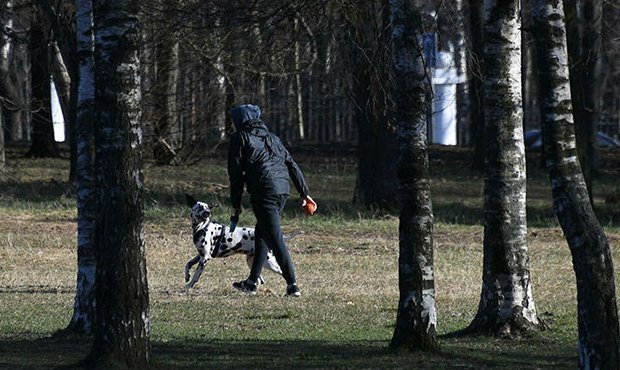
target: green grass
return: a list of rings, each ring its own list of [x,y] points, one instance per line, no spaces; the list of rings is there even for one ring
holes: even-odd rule
[[[211,203],[223,205],[213,215],[223,222],[229,217],[227,182],[224,159],[211,158],[194,167],[150,167],[146,169],[145,215],[151,327],[151,362],[154,368],[492,368],[568,368],[576,366],[576,292],[569,251],[551,210],[548,180],[538,166],[530,166],[528,205],[530,261],[537,310],[549,329],[529,338],[502,340],[491,337],[456,337],[451,334],[467,326],[475,314],[479,298],[482,257],[482,177],[467,167],[468,151],[435,149],[431,154],[435,224],[435,261],[440,354],[392,353],[387,350],[395,322],[397,299],[398,217],[378,214],[350,204],[356,175],[353,160],[315,157],[299,158],[320,208],[315,218],[301,215],[297,198],[292,196],[283,219],[284,232],[304,231],[289,243],[303,295],[299,300],[284,299],[284,283],[279,277],[266,273],[267,283],[256,297],[241,296],[231,288],[231,283],[246,276],[248,269],[242,256],[210,262],[198,285],[191,291],[184,289],[182,273],[186,260],[194,255],[184,194],[188,192]],[[89,338],[56,337],[52,334],[65,327],[71,317],[76,275],[76,238],[74,190],[67,184],[67,160],[30,160],[9,158],[10,171],[0,188],[0,368],[46,368],[74,365],[90,351]],[[618,205],[604,203],[604,195],[615,187],[614,173],[599,180],[596,208],[613,246],[619,241]],[[245,211],[240,222],[250,225],[255,221],[250,211]],[[617,262],[618,251],[612,251]]]

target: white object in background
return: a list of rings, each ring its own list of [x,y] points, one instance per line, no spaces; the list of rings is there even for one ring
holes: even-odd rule
[[[445,145],[457,145],[457,84],[465,81],[464,76],[459,76],[453,62],[452,52],[441,51],[437,53],[436,66],[432,71],[433,96],[432,105],[432,133],[431,138],[433,143]]]
[[[50,79],[51,102],[52,122],[53,120],[54,137],[56,142],[65,142],[65,125],[64,118],[60,104],[59,98],[57,92],[53,79]]]

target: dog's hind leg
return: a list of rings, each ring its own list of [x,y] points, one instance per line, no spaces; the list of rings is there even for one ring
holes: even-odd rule
[[[196,255],[196,256],[187,261],[186,265],[185,266],[185,281],[186,283],[189,282],[190,278],[190,270],[200,259],[200,255]]]
[[[282,275],[282,271],[274,256],[272,251],[270,250],[267,255],[263,267],[277,274]],[[254,255],[247,255],[247,262],[251,270],[253,259],[254,261]],[[259,284],[264,284],[265,281],[261,274],[259,277]]]
[[[205,269],[206,261],[204,257],[200,256],[199,259],[199,265],[194,274],[190,282],[186,285],[188,288],[192,288],[196,283],[199,279],[204,269]]]
[[[252,265],[254,260],[254,256],[253,254],[249,254],[247,255],[246,256],[246,262],[251,271],[252,268]],[[257,282],[255,282],[259,285],[261,285],[265,283],[265,282],[264,278],[260,275]]]

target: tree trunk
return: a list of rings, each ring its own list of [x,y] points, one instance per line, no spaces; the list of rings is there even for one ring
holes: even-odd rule
[[[601,88],[603,84],[602,73],[602,0],[564,0],[566,12],[567,44],[569,56],[571,91],[578,156],[591,200],[593,199],[593,179],[596,169],[597,156],[596,133],[598,129],[600,106]]]
[[[226,77],[225,53],[229,49],[223,47],[218,54],[214,62],[214,69],[213,88],[214,94],[213,98],[214,102],[214,113],[212,116],[212,123],[209,129],[209,135],[208,139],[217,143],[223,140],[226,136],[226,120],[229,106],[227,104],[227,89],[229,84]],[[224,41],[224,27],[222,17],[218,17],[216,21],[219,28],[214,33],[215,43],[221,45]],[[264,110],[264,106],[259,107]]]
[[[59,156],[58,147],[54,139],[54,135],[51,112],[50,89],[50,63],[48,45],[48,36],[43,29],[43,25],[41,21],[34,21],[31,28],[30,39],[32,91],[32,108],[34,112],[32,120],[32,140],[31,147],[25,156],[34,158],[55,157]]]
[[[78,267],[76,293],[74,305],[74,312],[66,331],[81,334],[91,334],[94,326],[95,306],[96,251],[95,246],[96,201],[95,194],[95,169],[94,124],[94,48],[92,8],[92,0],[78,0],[77,5],[77,23],[78,49],[80,78],[78,90],[78,112],[76,122],[76,184],[78,223],[77,249],[78,253]]]
[[[53,32],[51,47],[52,55],[50,66],[50,71],[57,89],[64,120],[66,139],[70,148],[70,162],[69,181],[76,180],[77,152],[75,141],[75,124],[77,112],[77,91],[78,67],[76,51],[76,30],[75,25],[72,21],[75,17],[76,12],[74,2],[65,1],[54,4],[47,0],[37,0],[41,13],[41,17]]]
[[[138,51],[141,43],[138,21],[138,0],[98,0],[93,2],[95,49],[95,145],[96,189],[98,209],[95,240],[97,264],[96,269],[96,315],[93,346],[86,362],[101,368],[115,367],[142,368],[147,366],[149,355],[149,308],[143,224],[143,198],[142,130],[140,123],[140,107],[141,99]]]
[[[481,2],[478,0],[468,0],[468,4],[471,40],[470,45],[471,49],[469,63],[468,89],[470,94],[471,124],[471,134],[474,151],[472,168],[479,170],[483,170],[484,166],[484,150],[485,146],[484,137],[485,125],[483,103],[483,91],[482,58],[483,54],[481,8]]]
[[[3,105],[0,101],[0,179],[4,179],[4,175],[6,171],[5,143],[4,129],[5,125],[4,122],[3,109]]]
[[[616,62],[620,59],[620,29],[616,26],[618,21],[620,21],[620,8],[617,4],[610,2],[604,2],[603,7],[603,42],[603,64],[604,82],[601,87],[601,109],[600,114],[599,129],[609,135],[618,138],[620,135],[620,63]]]
[[[534,42],[531,29],[532,25],[531,8],[530,3],[526,1],[522,5],[522,58],[522,89],[524,117],[523,121],[524,131],[540,128],[540,118],[537,97],[536,76],[536,72],[533,65],[534,62],[533,57],[534,52],[533,47]]]
[[[301,68],[301,46],[299,40],[296,39],[294,43],[294,51],[295,69],[298,73],[295,73],[295,104],[297,115],[297,136],[302,142],[305,138],[304,111],[303,99],[304,99],[301,73],[299,71]],[[299,25],[300,21],[298,17],[295,17],[294,22],[294,33],[296,38],[298,37],[300,25]]]
[[[534,328],[539,324],[532,294],[527,243],[526,196],[526,169],[522,122],[523,118],[521,88],[521,53],[520,0],[497,1],[490,0],[483,3],[483,27],[484,57],[483,66],[484,84],[485,140],[486,146],[485,155],[484,248],[482,289],[478,312],[466,332],[494,333],[502,337],[509,337]]]
[[[7,0],[0,7],[0,25],[4,31],[0,33],[0,89],[3,100],[0,104],[4,105],[6,131],[8,135],[6,139],[14,141],[29,140],[29,130],[31,123],[31,112],[30,108],[31,100],[30,53],[26,35],[30,32],[32,13],[32,7],[24,4],[24,0]]]
[[[71,54],[67,56],[63,56],[60,49],[55,41],[53,48],[54,54],[52,64],[52,74],[58,93],[63,114],[65,135],[70,149],[70,162],[69,181],[76,181],[77,171],[77,150],[75,137],[77,113],[77,91],[78,67],[75,62],[65,63],[66,58],[79,59],[75,52],[71,49]]]
[[[153,156],[158,165],[169,165],[177,155],[178,146],[175,137],[177,136],[178,124],[177,90],[178,80],[179,50],[179,44],[173,34],[163,32],[158,30],[159,34],[155,52],[156,64],[156,79],[153,92],[155,106],[153,130],[154,137],[153,142]],[[162,15],[168,19],[174,19],[174,1],[163,2],[164,11]]]
[[[398,139],[394,129],[389,122],[391,109],[388,94],[390,79],[387,72],[391,63],[383,47],[378,44],[388,36],[384,34],[383,14],[389,10],[382,0],[381,6],[372,2],[364,3],[357,12],[358,19],[353,19],[351,27],[355,28],[355,39],[350,41],[356,45],[356,49],[351,51],[353,71],[353,99],[355,107],[355,118],[358,128],[358,177],[353,202],[358,202],[371,209],[394,211],[398,209],[398,181],[395,165],[397,155]],[[359,48],[365,52],[360,53]]]
[[[471,129],[470,102],[471,98],[467,80],[466,82],[457,84],[457,90],[456,94],[457,104],[457,126],[458,132],[457,141],[459,145],[469,145],[471,138]],[[458,29],[455,42],[455,66],[459,76],[467,76],[468,65],[467,60],[467,47],[466,43],[467,35],[467,27],[468,23],[463,2],[465,0],[455,0],[455,16],[458,21]]]
[[[433,218],[425,134],[427,104],[426,97],[430,87],[426,83],[427,73],[423,66],[422,56],[419,52],[418,37],[421,33],[420,14],[412,2],[404,0],[392,0],[389,5],[393,31],[392,38],[394,57],[393,69],[395,79],[396,121],[399,144],[398,172],[401,207],[399,227],[399,286],[400,296],[395,331],[389,347],[396,349],[439,351],[439,346],[436,337],[437,315],[435,305],[433,250]]]
[[[546,161],[552,188],[554,209],[571,251],[577,286],[579,367],[583,369],[620,369],[620,338],[612,257],[609,243],[592,209],[585,181],[577,158],[571,100],[565,23],[562,2],[549,0],[532,0],[536,48],[537,68],[539,72],[539,89]]]

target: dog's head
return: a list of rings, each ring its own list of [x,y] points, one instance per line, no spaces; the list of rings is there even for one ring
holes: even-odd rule
[[[214,206],[210,207],[207,203],[197,201],[194,197],[186,194],[186,201],[187,205],[191,208],[191,212],[190,216],[192,224],[196,225],[210,221],[211,213],[211,209],[218,206]]]

